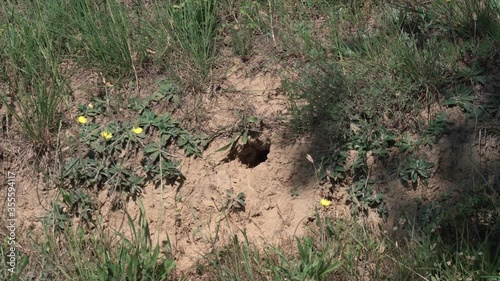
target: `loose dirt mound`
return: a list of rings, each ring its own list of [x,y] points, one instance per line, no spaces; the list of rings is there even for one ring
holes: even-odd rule
[[[304,159],[310,148],[307,139],[293,142],[283,136],[286,129],[284,122],[288,117],[282,114],[287,108],[287,98],[275,92],[280,86],[280,80],[275,71],[248,73],[236,59],[234,65],[221,86],[224,93],[207,98],[206,115],[211,117],[208,121],[208,131],[222,131],[231,132],[231,127],[242,118],[242,114],[255,116],[262,120],[260,133],[236,151],[215,152],[230,141],[231,135],[221,135],[213,141],[204,153],[204,157],[195,159],[183,157],[181,150],[176,154],[181,161],[181,169],[187,180],[175,186],[158,187],[151,185],[145,187],[142,198],[150,224],[152,235],[156,241],[161,242],[170,239],[181,270],[193,264],[200,254],[206,253],[211,247],[224,242],[233,235],[245,230],[249,238],[257,241],[276,242],[288,237],[304,234],[303,222],[312,214],[320,199],[316,180],[310,176],[315,172],[311,164]],[[2,173],[11,170],[18,174],[17,186],[18,228],[41,229],[42,219],[51,210],[50,202],[57,199],[59,194],[56,189],[49,190],[53,183],[37,179],[40,175],[34,174],[27,169],[21,170],[19,164],[27,157],[20,148],[10,146],[11,141],[7,139],[2,145]],[[104,223],[109,229],[129,233],[124,210],[112,210],[114,201],[104,189],[97,197]],[[85,89],[95,87],[97,77],[92,80],[76,79],[73,85],[78,103],[86,104],[90,97]],[[129,200],[124,207],[135,220],[138,216],[139,210],[135,201]],[[76,113],[67,112],[73,120]]]
[[[209,127],[214,131],[230,127],[236,123],[242,111],[257,117],[263,122],[262,131],[245,146],[242,146],[232,157],[230,151],[218,152],[216,151],[228,143],[230,139],[217,138],[204,153],[204,157],[196,159],[182,157],[182,152],[178,153],[181,160],[181,169],[187,180],[175,186],[156,187],[148,185],[144,191],[143,201],[150,224],[153,238],[159,242],[170,239],[178,261],[177,265],[180,270],[186,269],[202,254],[206,253],[214,246],[224,243],[227,239],[244,230],[249,238],[256,241],[277,242],[286,238],[304,233],[303,224],[319,204],[320,196],[316,180],[310,176],[315,172],[313,166],[304,159],[310,148],[306,138],[294,143],[283,137],[286,128],[280,125],[280,119],[287,108],[287,98],[275,92],[280,84],[278,76],[268,73],[259,73],[251,77],[235,67],[223,85],[227,89],[226,93],[213,98],[208,109]],[[113,212],[110,200],[104,192],[99,197],[103,205],[102,211],[105,217],[105,224],[111,228],[127,232],[128,228],[123,211]],[[135,202],[129,201],[125,208],[136,218],[139,212]]]

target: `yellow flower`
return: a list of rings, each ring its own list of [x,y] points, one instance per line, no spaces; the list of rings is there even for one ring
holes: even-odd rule
[[[132,130],[133,133],[137,134],[141,134],[143,131],[143,129],[139,127],[133,127]]]
[[[324,206],[324,207],[328,207],[331,203],[331,201],[324,198],[320,200],[320,204]]]
[[[111,139],[113,137],[112,133],[106,131],[102,131],[104,132],[101,132],[101,136],[107,140]]]
[[[77,121],[81,124],[86,124],[87,122],[87,118],[84,116],[78,116]]]
[[[472,15],[474,21],[477,21],[477,14],[474,12]]]
[[[88,106],[89,109],[93,109],[94,107],[93,103],[89,103]]]

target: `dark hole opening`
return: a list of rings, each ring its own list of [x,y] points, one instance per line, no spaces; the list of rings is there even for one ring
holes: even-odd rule
[[[270,145],[263,142],[259,140],[243,145],[241,150],[238,154],[238,159],[244,164],[251,168],[255,167],[261,163],[266,161],[268,159],[267,157],[270,151]]]

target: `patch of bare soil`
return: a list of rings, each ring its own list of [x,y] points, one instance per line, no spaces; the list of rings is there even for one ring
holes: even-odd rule
[[[315,168],[305,158],[309,150],[307,138],[290,144],[290,140],[284,139],[283,134],[285,127],[279,125],[282,113],[287,107],[287,98],[275,92],[280,85],[279,77],[272,73],[259,73],[249,76],[236,63],[224,82],[224,93],[211,99],[207,114],[210,118],[207,125],[212,132],[233,126],[246,113],[259,118],[265,124],[258,137],[250,140],[248,145],[237,150],[238,157],[231,158],[228,151],[220,152],[215,151],[229,143],[230,138],[217,138],[204,153],[204,158],[182,158],[181,169],[187,180],[173,187],[156,188],[152,186],[146,187],[142,200],[156,241],[171,241],[178,261],[177,265],[179,270],[185,270],[195,262],[202,254],[206,253],[215,246],[220,245],[236,234],[245,231],[248,237],[258,243],[263,242],[276,243],[287,238],[304,234],[304,224],[318,206],[320,197],[317,181],[310,177]],[[107,217],[105,221],[111,228],[119,228],[123,220],[123,214],[109,211],[112,205],[108,202],[103,209]],[[128,211],[138,216],[136,204],[132,201],[127,204]],[[244,204],[238,203],[238,199],[243,199]]]
[[[9,206],[14,207],[15,211],[16,228],[17,238],[25,237],[28,233],[41,234],[42,226],[42,220],[47,214],[51,207],[51,201],[57,198],[57,190],[50,189],[50,185],[44,182],[44,175],[34,172],[31,165],[25,163],[32,162],[36,155],[33,155],[33,149],[28,146],[17,145],[22,142],[18,137],[17,132],[12,131],[5,134],[3,139],[0,143],[0,177],[1,181],[0,194],[0,202],[2,202],[0,210],[0,235],[7,233],[3,228],[8,224],[4,223],[11,215],[7,208],[8,190],[7,179],[11,178],[15,192],[15,206]],[[28,245],[20,245],[24,248]]]

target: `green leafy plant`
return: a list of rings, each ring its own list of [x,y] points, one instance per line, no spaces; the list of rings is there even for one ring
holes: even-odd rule
[[[145,100],[135,99],[131,101],[132,107],[139,105],[141,113],[137,120],[119,122],[115,121],[110,122],[103,126],[92,122],[83,116],[92,111],[92,118],[98,118],[101,113],[102,102],[94,100],[91,106],[79,106],[82,115],[78,118],[81,124],[78,130],[78,138],[77,143],[84,148],[79,157],[69,157],[63,167],[62,178],[68,180],[74,185],[86,187],[95,186],[99,187],[108,186],[111,192],[118,190],[125,191],[135,198],[140,194],[145,184],[150,181],[156,184],[169,183],[183,178],[178,161],[173,160],[173,156],[168,150],[169,146],[175,144],[184,150],[187,156],[201,156],[201,145],[203,140],[193,136],[186,130],[169,114],[157,115],[149,109],[151,104],[165,98],[166,94],[158,98],[150,98]],[[139,162],[143,165],[133,165]]]
[[[444,104],[450,106],[458,106],[465,112],[471,115],[474,111],[474,107],[473,103],[476,99],[473,94],[473,90],[471,88],[463,86],[458,86],[454,88],[453,92],[454,92],[452,97],[450,97],[444,101]]]
[[[93,117],[104,114],[106,110],[106,104],[107,102],[101,98],[97,97],[93,97],[91,102],[90,103],[86,105],[80,104],[77,106],[78,110],[78,112],[85,116],[92,117]]]
[[[132,97],[129,103],[128,108],[138,112],[140,115],[145,110],[158,103],[164,100],[174,103],[176,106],[180,105],[180,92],[176,84],[171,80],[168,79],[164,80],[160,80],[156,82],[159,88],[159,90],[155,92],[151,95],[145,98],[140,98],[136,96]]]
[[[153,181],[160,182],[161,179],[165,179],[168,181],[174,181],[180,178],[184,178],[178,168],[179,163],[169,161],[171,155],[164,149],[162,145],[156,143],[152,143],[147,146],[143,148],[145,156],[141,162],[144,170]]]
[[[203,140],[194,137],[186,130],[181,127],[178,121],[174,120],[170,114],[165,113],[158,116],[149,110],[144,110],[139,119],[139,124],[144,127],[145,132],[154,131],[158,131],[159,140],[158,147],[164,147],[174,140],[180,148],[184,149],[187,156],[195,155],[196,156],[201,157],[201,151],[198,147],[202,144]]]
[[[416,147],[420,144],[418,140],[412,140],[412,138],[408,132],[399,140],[399,142],[395,145],[399,147],[399,151],[402,153],[412,153]]]
[[[68,179],[73,186],[80,186],[84,187],[94,185],[101,185],[105,180],[107,176],[105,172],[105,165],[102,163],[94,159],[89,157],[83,158],[71,158],[67,159],[63,167],[62,178],[64,179]]]
[[[429,123],[428,127],[423,132],[425,136],[437,139],[448,132],[448,127],[450,123],[450,122],[446,114],[436,114],[433,119],[430,120]]]
[[[399,172],[400,177],[404,180],[408,182],[409,181],[415,184],[420,180],[424,180],[430,178],[431,174],[429,170],[435,165],[431,162],[428,162],[422,159],[409,158]]]
[[[323,180],[326,176],[330,181],[337,182],[343,180],[345,177],[346,171],[345,166],[348,154],[345,150],[339,149],[330,157],[322,156],[321,163],[318,178]]]
[[[226,198],[224,206],[224,209],[231,211],[234,211],[245,210],[246,199],[246,195],[242,192],[241,192],[237,194],[234,193],[233,189],[227,189],[226,192]]]
[[[257,132],[255,128],[256,126],[262,124],[258,117],[252,116],[244,116],[237,125],[233,131],[232,138],[230,142],[226,145],[220,148],[216,152],[228,151],[226,150],[232,151],[238,143],[238,142],[244,145],[248,143],[249,137],[252,133]]]
[[[50,226],[53,233],[59,233],[63,231],[69,226],[71,221],[71,217],[69,213],[65,211],[64,207],[63,207],[55,202],[51,202],[51,209],[44,219],[45,225]]]
[[[351,205],[351,213],[353,216],[357,216],[360,214],[366,214],[372,208],[377,208],[379,213],[383,218],[387,217],[387,211],[384,200],[386,196],[382,193],[376,193],[372,190],[370,181],[364,180],[360,180],[355,182],[351,188],[348,191],[347,203]]]
[[[78,217],[80,222],[86,225],[95,225],[96,221],[93,215],[96,210],[96,206],[94,200],[83,190],[74,189],[68,190],[61,189],[61,199],[51,203],[52,209],[45,218],[45,222],[53,228],[53,232],[60,233],[65,230],[65,228],[71,225],[71,217]]]
[[[62,189],[61,191],[62,199],[62,203],[67,207],[66,213],[72,216],[76,216],[80,218],[82,222],[87,223],[95,223],[95,219],[91,216],[96,209],[94,201],[86,193],[81,190],[71,189],[73,190],[66,190]]]
[[[351,173],[354,177],[356,179],[368,173],[368,168],[366,152],[362,150],[357,152],[359,153],[358,154],[352,163],[351,162],[350,169]]]
[[[109,177],[108,183],[111,187],[110,191],[112,192],[115,190],[124,190],[126,191],[135,198],[138,195],[142,193],[142,189],[145,183],[144,178],[135,173],[130,169],[119,164],[108,166],[107,172],[107,176]]]
[[[173,103],[178,106],[180,103],[180,91],[178,87],[174,81],[167,79],[165,80],[157,81],[157,83],[159,87],[159,91],[154,93],[154,95],[149,99],[156,102],[162,101],[161,100],[165,99],[170,102],[174,102]]]

